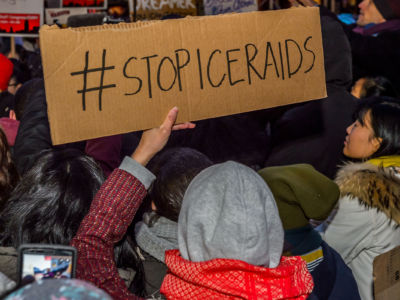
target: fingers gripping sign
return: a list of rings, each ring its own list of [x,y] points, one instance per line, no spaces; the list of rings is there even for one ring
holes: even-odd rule
[[[174,106],[168,113],[165,119],[159,128],[158,127],[144,131],[138,146],[134,152],[131,157],[139,163],[145,166],[151,159],[157,153],[165,146],[167,142],[172,131],[174,130],[191,129],[195,127],[195,123],[188,122],[180,124],[175,124],[177,118],[178,112],[178,108]]]

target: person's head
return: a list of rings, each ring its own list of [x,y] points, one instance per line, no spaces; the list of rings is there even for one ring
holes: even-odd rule
[[[278,207],[284,230],[297,229],[309,225],[310,219],[321,221],[327,218],[339,198],[340,192],[336,183],[314,169],[314,167],[308,164],[294,164],[292,165],[269,167],[263,169],[258,172],[265,181],[272,192]]]
[[[136,224],[134,234],[135,238],[133,241],[137,243],[136,250],[140,247],[142,239],[139,234],[143,228],[143,223],[150,227],[160,227],[165,225],[165,220],[160,221],[160,217],[166,218],[174,222],[178,222],[178,218],[181,208],[183,198],[189,184],[196,175],[204,169],[212,165],[212,161],[205,155],[198,151],[191,148],[178,147],[166,149],[156,155],[149,163],[147,167],[157,178],[150,187],[148,191],[148,199],[151,203],[153,212],[144,214],[141,218],[143,222]],[[136,275],[134,280],[135,294],[145,297],[148,296],[146,289],[146,274],[140,253],[136,251],[136,254],[134,258]],[[142,206],[145,211],[149,211],[149,207]]]
[[[168,149],[157,155],[153,159],[149,164],[148,169],[157,177],[149,190],[149,197],[153,204],[153,208],[158,216],[162,216],[171,220],[177,222],[184,194],[192,179],[202,170],[212,165],[211,161],[208,157],[196,150],[189,148],[174,148]]]
[[[3,244],[11,245],[17,247],[23,243],[68,244],[76,233],[83,218],[88,212],[91,202],[103,181],[103,176],[100,167],[90,158],[73,149],[49,150],[44,152],[35,164],[23,177],[12,193],[5,205],[0,218],[2,223],[3,237]]]
[[[6,202],[10,194],[18,182],[19,178],[17,171],[12,159],[6,136],[0,126],[0,208]]]
[[[364,77],[359,79],[354,85],[351,91],[352,95],[357,98],[366,98],[375,96],[379,96],[398,97],[397,93],[392,83],[386,78],[381,76],[375,77]]]
[[[372,97],[361,102],[356,114],[356,121],[347,128],[347,135],[344,143],[343,154],[350,158],[359,159],[366,159],[375,157],[400,154],[400,100],[388,97]]]
[[[24,83],[30,79],[30,72],[28,66],[20,61],[15,59],[11,59],[12,62],[14,66],[12,75],[9,81],[8,86],[8,92],[14,95],[15,95],[17,91],[22,85]]]
[[[13,72],[13,64],[7,57],[0,53],[0,92],[2,92],[7,91],[8,87],[8,84]]]
[[[183,258],[195,262],[207,261],[218,258],[235,259],[243,261],[253,265],[275,268],[279,265],[283,246],[284,235],[282,225],[274,198],[265,181],[253,170],[239,163],[230,161],[212,166],[199,173],[191,182],[184,196],[178,223],[178,236],[179,250]]]
[[[400,4],[398,0],[363,0],[359,5],[360,10],[360,14],[357,23],[360,26],[364,26],[371,23],[379,24],[391,19],[400,19]]]

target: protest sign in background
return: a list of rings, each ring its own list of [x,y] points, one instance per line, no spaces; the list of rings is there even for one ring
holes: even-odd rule
[[[45,9],[45,16],[46,24],[51,25],[56,23],[54,22],[56,22],[64,27],[66,27],[68,17],[75,15],[82,15],[87,14],[88,10],[87,8],[59,8],[57,9],[54,8],[50,9]]]
[[[0,36],[38,36],[39,29],[43,22],[43,12],[44,0],[0,0]]]
[[[151,20],[160,19],[167,15],[178,15],[183,17],[188,15],[192,16],[196,16],[197,14],[196,0],[136,0],[136,20]],[[134,0],[129,0],[129,5],[131,16],[134,11]]]
[[[203,0],[204,7],[204,11],[206,15],[214,15],[233,12],[243,12],[258,11],[258,0]]]
[[[319,12],[319,8],[299,8],[287,10],[245,13],[203,17],[189,17],[181,19],[88,27],[60,29],[55,26],[44,26],[40,33],[41,49],[52,141],[57,144],[150,128],[159,125],[170,108],[177,105],[180,109],[178,122],[191,121],[227,115],[326,97],[324,63]]]
[[[81,7],[100,8],[107,8],[107,0],[62,0],[62,7]]]

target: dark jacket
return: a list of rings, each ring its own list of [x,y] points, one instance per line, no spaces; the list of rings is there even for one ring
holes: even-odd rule
[[[389,79],[397,91],[397,93],[400,93],[400,77],[399,73],[400,67],[400,20],[393,20],[398,22],[398,29],[389,30],[384,28],[374,35],[364,35],[354,32],[350,26],[345,26],[345,31],[351,44],[353,63],[353,77],[356,80],[362,77],[368,77],[383,76]]]
[[[120,161],[121,136],[114,136],[95,139],[89,141],[85,148],[85,142],[80,142],[54,146],[52,145],[49,122],[47,112],[47,106],[44,86],[43,81],[36,86],[34,90],[25,101],[23,111],[20,117],[20,123],[14,146],[14,159],[18,172],[22,175],[31,168],[44,150],[54,149],[75,148],[84,152],[99,162],[103,170],[104,174],[108,175],[113,169],[117,167]],[[68,128],[63,129],[68,131]]]
[[[359,300],[360,297],[356,281],[351,270],[345,263],[341,256],[332,248],[327,243],[323,241],[321,235],[309,225],[308,226],[285,230],[285,237],[284,256],[301,256],[307,262],[307,266],[313,278],[314,284],[314,288],[308,300],[339,300],[343,299],[350,300]]]
[[[310,163],[314,168],[328,177],[333,178],[337,170],[337,166],[343,160],[342,149],[347,127],[352,123],[352,117],[356,104],[356,100],[347,90],[351,83],[352,78],[351,65],[351,52],[349,43],[341,26],[336,19],[328,15],[322,15],[321,19],[327,91],[327,98],[293,106],[289,109],[275,122],[271,124],[271,138],[272,148],[264,166],[273,166],[300,163]]]
[[[146,298],[165,299],[165,297],[160,294],[160,288],[168,269],[166,265],[162,262],[158,260],[143,250],[141,248],[140,251],[142,257],[142,261],[144,276],[144,291],[146,295]],[[135,293],[135,290],[130,290]]]
[[[255,169],[259,169],[265,161],[268,147],[267,135],[265,129],[268,119],[268,110],[257,111],[228,116],[204,120],[195,122],[197,127],[189,131],[174,131],[171,136],[169,141],[166,147],[189,147],[198,150],[207,156],[215,163],[224,162],[228,160],[239,162]]]
[[[322,241],[321,245],[324,259],[311,273],[314,281],[314,288],[312,293],[308,299],[331,300],[341,299],[352,300],[359,300],[360,298],[357,285],[351,270],[344,262],[340,255],[326,243]]]
[[[49,125],[47,115],[47,106],[43,81],[31,95],[24,105],[24,111],[20,119],[20,126],[16,138],[14,148],[14,160],[18,171],[21,176],[32,167],[34,163],[39,156],[39,153],[43,150],[52,148]]]
[[[54,146],[52,144],[50,133],[50,128],[48,119],[46,98],[43,80],[41,83],[37,84],[34,91],[29,96],[24,105],[23,111],[20,117],[20,123],[14,146],[13,158],[18,171],[21,176],[29,170],[40,156],[42,151],[52,149],[62,149],[72,147],[84,151],[84,144],[80,143],[69,144]]]

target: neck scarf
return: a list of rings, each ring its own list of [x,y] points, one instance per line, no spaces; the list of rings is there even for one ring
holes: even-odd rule
[[[384,156],[368,160],[367,163],[369,163],[376,166],[383,167],[400,167],[400,155],[394,155],[392,156]]]
[[[159,217],[159,218],[152,227],[145,223],[147,222],[140,222],[136,224],[135,229],[135,236],[138,246],[146,252],[158,260],[164,263],[166,250],[174,249],[178,249],[177,230],[177,223],[170,220],[164,217]]]
[[[353,31],[362,35],[369,36],[378,34],[382,32],[387,32],[396,31],[400,30],[400,19],[392,19],[394,20],[389,20],[385,22],[378,24],[367,24],[369,25],[363,27],[359,26],[353,29]]]
[[[168,273],[164,279],[161,289],[161,293],[169,299],[244,299],[254,300],[259,299],[306,299],[312,291],[314,285],[312,277],[307,269],[305,261],[298,256],[288,257],[282,257],[279,265],[275,268],[268,268],[252,265],[240,260],[228,259],[213,259],[208,261],[198,262],[193,262],[183,259],[178,250],[171,250],[166,252],[166,263],[169,269]]]

